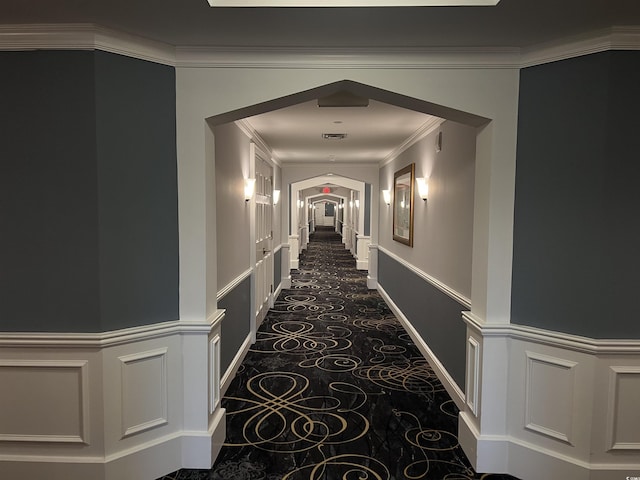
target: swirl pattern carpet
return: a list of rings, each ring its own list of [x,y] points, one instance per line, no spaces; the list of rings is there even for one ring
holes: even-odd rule
[[[475,473],[457,440],[458,410],[429,365],[378,293],[367,289],[365,272],[356,270],[354,258],[341,242],[341,237],[331,230],[318,228],[300,259],[300,269],[292,272],[292,289],[282,291],[257,333],[257,340],[248,353],[223,400],[227,413],[227,437],[219,457],[211,470],[181,470],[166,476],[161,480],[401,480],[504,480],[513,478],[506,475]]]

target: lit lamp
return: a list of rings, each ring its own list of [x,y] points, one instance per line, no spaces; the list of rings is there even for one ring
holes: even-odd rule
[[[383,199],[387,206],[389,206],[391,201],[391,194],[390,190],[386,189],[387,190],[382,190],[383,198]]]
[[[355,202],[355,207],[358,208],[359,208],[360,204],[359,199],[356,199]]]
[[[255,184],[256,181],[255,178],[247,178],[246,180],[245,178],[244,193],[245,201],[249,201],[252,197],[254,192]]]
[[[273,204],[276,205],[277,205],[278,202],[280,197],[280,190],[274,190],[273,193]]]
[[[420,197],[424,201],[426,201],[428,196],[428,183],[426,178],[424,177],[418,177],[420,178],[416,178],[417,187],[418,189],[418,193]]]

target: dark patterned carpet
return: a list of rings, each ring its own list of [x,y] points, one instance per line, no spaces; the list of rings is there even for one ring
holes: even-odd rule
[[[300,260],[300,269],[292,273],[292,289],[283,291],[258,331],[257,338],[223,400],[227,413],[227,438],[212,470],[182,470],[166,476],[162,480],[212,479],[217,480],[385,480],[418,479],[432,480],[513,479],[505,475],[479,474],[473,471],[457,440],[457,409],[430,367],[378,293],[367,289],[365,272],[356,271],[354,258],[344,247],[339,236],[329,230],[316,230]]]

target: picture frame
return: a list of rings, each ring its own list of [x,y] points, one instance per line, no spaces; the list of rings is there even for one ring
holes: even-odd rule
[[[414,206],[415,163],[413,163],[395,172],[394,176],[393,199],[393,240],[397,241],[413,248]]]

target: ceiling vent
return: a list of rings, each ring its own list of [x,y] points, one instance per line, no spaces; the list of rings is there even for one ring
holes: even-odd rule
[[[348,134],[344,133],[323,133],[322,136],[323,139],[332,140],[341,140],[346,138]]]

